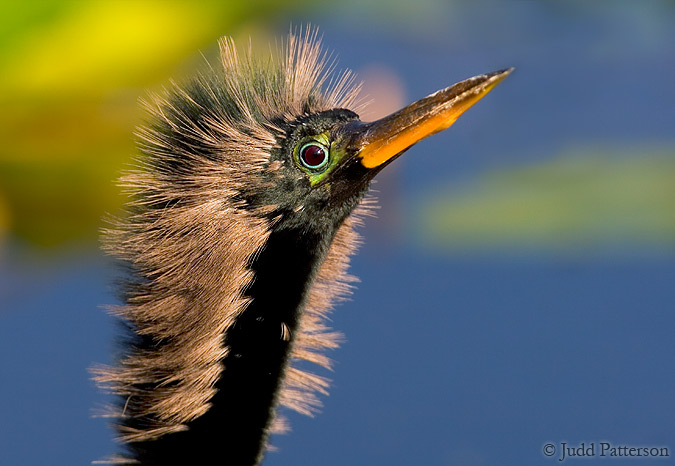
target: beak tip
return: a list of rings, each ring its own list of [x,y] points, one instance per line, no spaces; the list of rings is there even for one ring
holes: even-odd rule
[[[507,75],[514,71],[515,69],[515,67],[510,67],[496,71],[493,73],[491,74],[502,75]]]
[[[488,81],[496,82],[500,82],[513,72],[515,69],[515,67],[506,68],[483,75],[487,82]]]

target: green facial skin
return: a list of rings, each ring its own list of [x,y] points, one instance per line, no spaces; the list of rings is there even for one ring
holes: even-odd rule
[[[304,139],[294,148],[293,155],[294,160],[297,166],[305,172],[308,176],[310,181],[310,185],[313,187],[322,182],[343,157],[337,152],[334,141],[331,141],[329,132],[325,132],[312,137]],[[326,163],[313,168],[306,165],[300,158],[300,150],[310,143],[315,143],[323,148],[326,153],[327,161]]]

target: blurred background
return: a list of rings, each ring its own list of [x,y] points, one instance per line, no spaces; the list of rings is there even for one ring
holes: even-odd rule
[[[178,81],[217,59],[216,39],[225,34],[264,50],[294,25],[316,24],[341,68],[351,68],[364,83],[364,99],[373,101],[363,118],[376,118],[436,90],[473,75],[515,65],[517,71],[447,131],[420,143],[382,174],[376,188],[382,209],[361,231],[366,241],[351,270],[362,279],[351,301],[337,307],[333,326],[346,334],[346,343],[331,355],[337,362],[333,382],[322,413],[313,419],[291,414],[292,434],[272,438],[278,451],[268,454],[265,465],[451,465],[556,464],[541,453],[544,444],[610,442],[616,445],[669,446],[671,456],[657,464],[675,463],[675,314],[675,1],[621,1],[374,0],[310,1],[68,1],[0,2],[0,436],[0,466],[88,464],[117,450],[105,420],[92,418],[92,410],[109,400],[95,389],[86,369],[95,362],[110,362],[117,328],[102,306],[115,303],[113,265],[97,248],[103,214],[118,212],[124,199],[114,182],[135,155],[133,131],[146,118],[137,101],[174,78]],[[603,464],[626,463],[605,457]]]

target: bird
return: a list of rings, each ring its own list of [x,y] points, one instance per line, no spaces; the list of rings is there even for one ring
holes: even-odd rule
[[[351,293],[354,279],[348,272],[350,257],[362,242],[355,228],[373,211],[374,201],[368,186],[375,175],[420,140],[451,126],[459,116],[511,73],[511,68],[473,77],[423,98],[380,120],[366,122],[359,120],[359,88],[351,72],[335,73],[335,66],[323,48],[315,27],[294,31],[267,56],[239,52],[232,38],[220,39],[220,66],[210,66],[182,84],[172,84],[145,102],[149,120],[136,131],[139,154],[134,166],[119,180],[129,197],[124,213],[103,232],[103,248],[125,268],[119,287],[120,305],[110,307],[125,328],[114,363],[93,368],[94,379],[117,399],[109,411],[122,446],[109,463],[151,465],[217,464],[241,466],[259,465],[269,447],[269,435],[288,431],[288,422],[279,411],[281,406],[308,415],[315,413],[330,384],[326,378],[296,367],[299,360],[330,368],[332,363],[325,350],[337,347],[343,337],[327,325],[327,314]]]

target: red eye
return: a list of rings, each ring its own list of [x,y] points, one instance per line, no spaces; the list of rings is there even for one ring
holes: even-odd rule
[[[315,169],[323,167],[328,161],[327,150],[323,146],[316,143],[310,143],[303,145],[299,152],[299,157],[302,164],[308,168]]]

